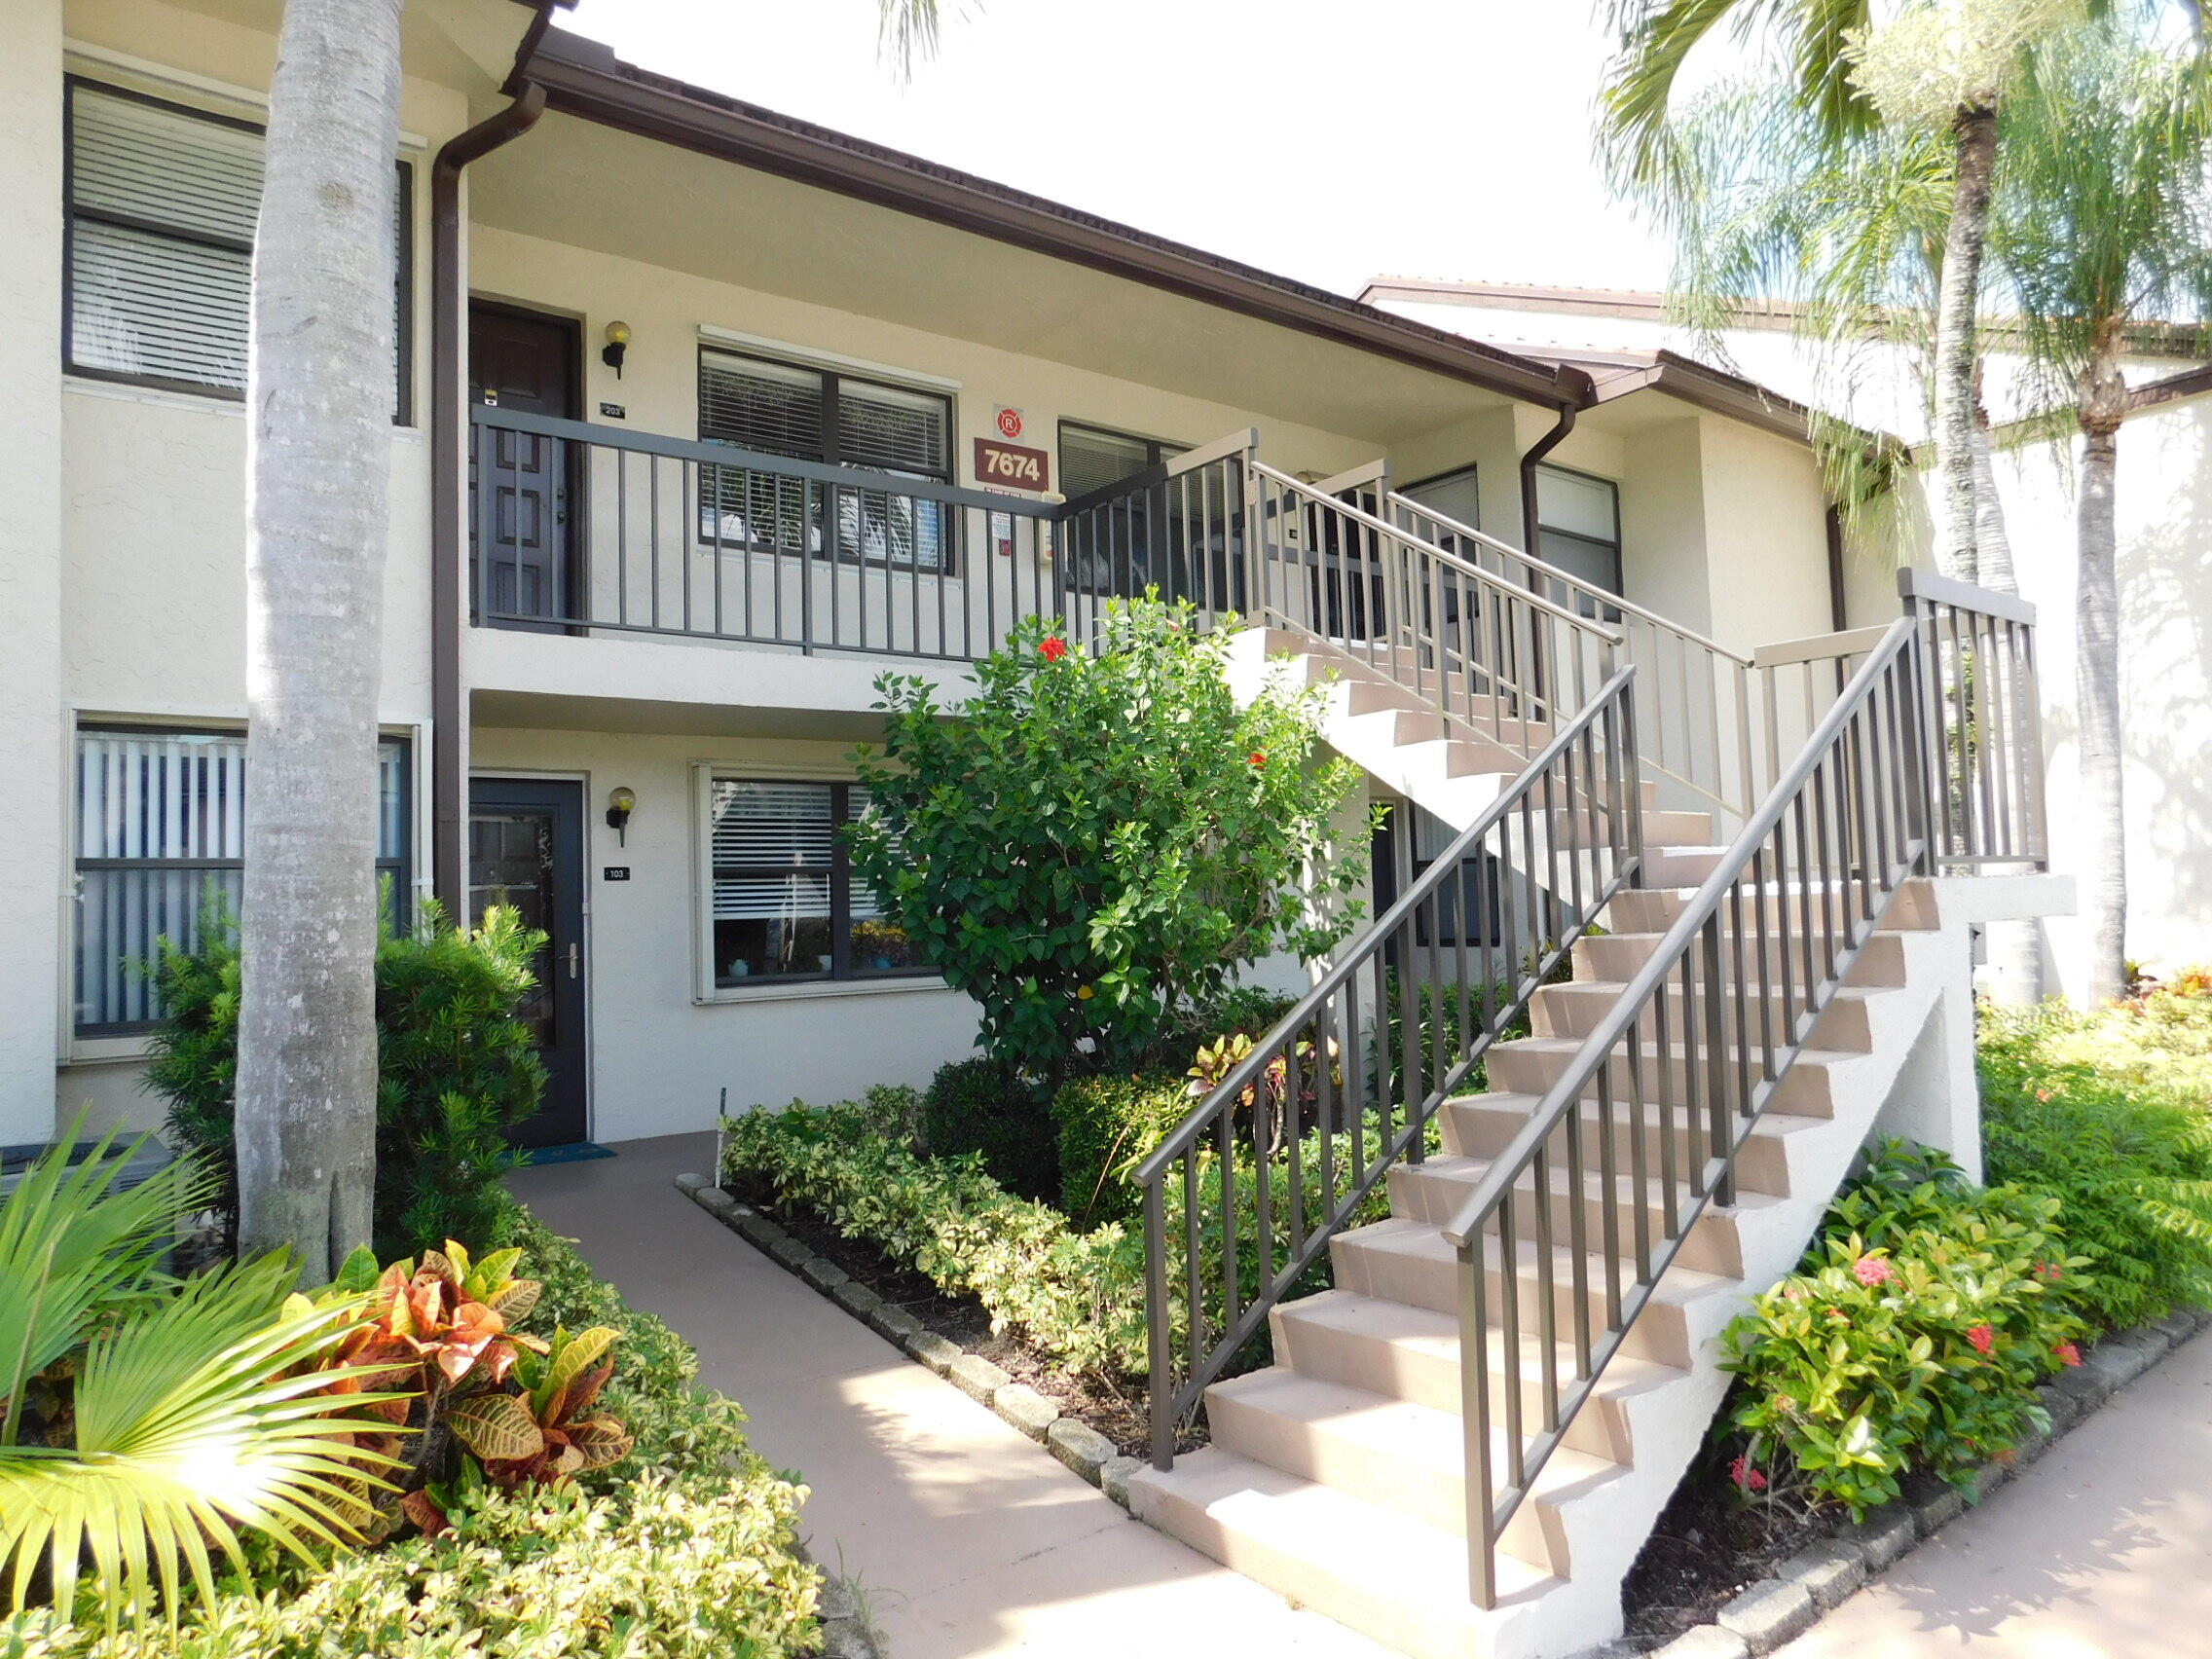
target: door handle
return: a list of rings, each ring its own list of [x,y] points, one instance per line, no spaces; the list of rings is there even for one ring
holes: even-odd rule
[[[568,947],[568,961],[569,977],[573,979],[579,977],[579,945],[572,940]]]

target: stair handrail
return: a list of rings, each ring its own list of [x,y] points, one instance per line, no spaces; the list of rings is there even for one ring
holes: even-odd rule
[[[1735,1158],[1905,881],[1929,866],[1920,627],[1910,615],[1891,624],[1713,869],[1443,1231],[1457,1255],[1470,1597],[1485,1608],[1495,1604],[1495,1544],[1709,1202],[1733,1203]],[[1549,1239],[1554,1139],[1563,1140],[1573,1229],[1568,1305],[1574,1376],[1562,1387],[1559,1324],[1562,1290]],[[1596,1335],[1582,1197],[1589,1174],[1582,1102],[1595,1091],[1604,1254],[1604,1331]],[[1622,1257],[1616,1105],[1625,1105],[1635,1213],[1632,1262]],[[1503,1412],[1493,1415],[1491,1397],[1489,1251],[1497,1245]],[[1530,1182],[1536,1218],[1535,1283],[1525,1294],[1519,1280],[1522,1181]],[[1647,1080],[1657,1080],[1660,1237],[1653,1241]],[[1537,1347],[1539,1427],[1524,1432],[1524,1347]],[[1759,931],[1752,944],[1755,998],[1746,967],[1746,887]],[[1675,1087],[1668,992],[1682,1044],[1681,1088]],[[1490,1436],[1501,1416],[1506,1478],[1498,1482]],[[1524,1342],[1520,1299],[1528,1294],[1537,1329]],[[1628,1088],[1614,1082],[1625,1043]]]
[[[1456,537],[1514,567],[1522,583],[1540,591],[1546,583],[1569,595],[1573,608],[1619,614],[1629,655],[1644,669],[1641,694],[1651,700],[1641,727],[1646,764],[1736,820],[1746,816],[1758,793],[1752,708],[1758,683],[1754,661],[1691,628],[1397,492],[1389,492],[1382,504],[1434,544]],[[1711,699],[1709,730],[1691,723],[1702,699]],[[1723,703],[1733,708],[1732,732],[1722,731]],[[1639,649],[1638,624],[1650,632],[1650,645]],[[1669,711],[1682,719],[1680,734],[1664,715]]]
[[[1129,1180],[1142,1190],[1152,1461],[1171,1467],[1178,1423],[1396,1163],[1422,1161],[1429,1124],[1616,894],[1636,878],[1641,862],[1641,801],[1634,740],[1634,669],[1622,667],[1539,751],[1516,778],[1370,928],[1343,949],[1310,989],[1136,1166]],[[1182,1173],[1184,1363],[1178,1378],[1167,1229],[1167,1178]],[[1235,1140],[1243,1134],[1252,1150],[1250,1241],[1239,1217]],[[1199,1147],[1211,1137],[1220,1203],[1199,1222]],[[1210,1241],[1217,1262],[1219,1318],[1209,1341],[1205,1255]],[[1278,1161],[1284,1177],[1279,1253],[1273,1185]],[[1303,1151],[1309,1104],[1314,1139],[1312,1181]],[[1472,941],[1470,919],[1497,919]],[[1539,893],[1538,863],[1549,867],[1548,893]]]
[[[1309,637],[1371,667],[1430,709],[1525,758],[1541,745],[1548,727],[1576,714],[1609,675],[1621,636],[1615,629],[1419,537],[1411,531],[1255,459],[1249,463],[1245,540],[1250,618]]]

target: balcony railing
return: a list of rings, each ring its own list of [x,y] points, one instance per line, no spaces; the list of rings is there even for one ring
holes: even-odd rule
[[[1244,590],[1245,464],[1256,434],[1241,431],[1071,503],[1051,502],[485,406],[472,412],[472,610],[479,625],[571,634],[643,636],[965,661],[987,654],[1024,615],[1058,615],[1081,638],[1106,601],[1156,587],[1209,613],[1239,608]]]

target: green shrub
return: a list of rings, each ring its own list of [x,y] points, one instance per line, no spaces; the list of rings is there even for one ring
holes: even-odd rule
[[[1155,1073],[1074,1078],[1061,1086],[1051,1100],[1050,1113],[1057,1129],[1062,1209],[1080,1224],[1130,1219],[1138,1209],[1139,1192],[1124,1179],[1128,1167],[1148,1155],[1163,1136],[1187,1116],[1194,1104],[1183,1077]]]
[[[1056,623],[1031,617],[1014,627],[1005,647],[976,666],[977,693],[955,711],[940,707],[928,679],[889,674],[876,682],[887,723],[883,763],[862,749],[855,761],[872,809],[847,835],[854,867],[883,910],[953,986],[981,1004],[981,1045],[1006,1066],[1046,1079],[1143,1063],[1180,1009],[1216,997],[1243,967],[1281,950],[1311,959],[1343,938],[1357,911],[1346,900],[1364,878],[1364,844],[1338,847],[1336,813],[1358,778],[1349,761],[1320,759],[1321,688],[1276,684],[1247,700],[1230,687],[1227,626],[1200,633],[1195,609],[1148,599],[1108,604],[1094,651],[1061,638]]]
[[[235,1587],[205,1610],[189,1610],[174,1632],[158,1626],[111,1641],[92,1628],[60,1632],[44,1613],[0,1620],[0,1651],[27,1659],[330,1659],[336,1655],[374,1655],[378,1659],[721,1659],[730,1654],[785,1659],[814,1650],[818,1573],[793,1554],[804,1489],[780,1478],[745,1444],[736,1404],[695,1386],[696,1358],[661,1320],[631,1310],[555,1235],[499,1193],[494,1198],[542,1293],[522,1326],[537,1334],[602,1323],[619,1329],[614,1374],[600,1398],[638,1437],[629,1457],[560,1486],[476,1493],[452,1512],[453,1530],[307,1566],[272,1555],[266,1575],[276,1587],[255,1596]]]
[[[2095,1284],[2078,1300],[2086,1317],[2101,1329],[2120,1329],[2163,1317],[2178,1306],[2212,1307],[2212,1118],[2154,1067],[2111,1071],[2066,1054],[2126,1041],[2143,1044],[2146,1034],[2123,1008],[2083,1016],[2052,1004],[2038,1012],[1988,1010],[1983,1016],[1980,1044],[1985,1156],[1989,1177],[2052,1195],[2062,1203],[2069,1240],[2096,1263]]]
[[[871,1131],[866,1108],[848,1104],[818,1109],[796,1102],[783,1111],[757,1110],[723,1123],[723,1177],[765,1180],[781,1204],[805,1210],[846,1237],[863,1240],[954,1295],[974,1295],[994,1320],[1077,1369],[1138,1377],[1148,1371],[1142,1231],[1112,1220],[1084,1233],[1051,1205],[1013,1196],[984,1172],[976,1157],[928,1158]],[[1286,1159],[1271,1161],[1272,1251],[1265,1266],[1254,1231],[1258,1179],[1247,1137],[1238,1137],[1235,1176],[1238,1304],[1246,1307],[1286,1256],[1292,1217]],[[1225,1272],[1218,1153],[1209,1144],[1197,1154],[1201,1298],[1208,1330],[1219,1333]],[[1350,1189],[1343,1138],[1338,1139],[1330,1189],[1321,1187],[1318,1138],[1309,1132],[1299,1144],[1306,1184],[1305,1236]],[[1185,1260],[1184,1184],[1166,1182],[1163,1223],[1171,1261]],[[1171,1272],[1169,1325],[1179,1351],[1189,1330],[1184,1274]],[[1329,1288],[1329,1261],[1324,1251],[1293,1287],[1294,1296]],[[1380,1186],[1356,1206],[1351,1226],[1387,1214],[1387,1193]],[[1372,1112],[1362,1129],[1370,1153],[1380,1137]],[[1264,1336],[1248,1359],[1264,1357]]]
[[[1180,1012],[1164,1029],[1156,1055],[1159,1069],[1177,1070],[1188,1064],[1190,1054],[1201,1045],[1224,1036],[1244,1035],[1258,1040],[1283,1018],[1296,1004],[1298,998],[1253,985],[1235,984]]]
[[[970,1153],[980,1159],[983,1169],[1003,1187],[1027,1197],[1044,1198],[1055,1192],[1058,1178],[1053,1124],[1035,1087],[993,1056],[981,1055],[945,1064],[935,1074],[922,1106],[923,1141],[931,1153],[946,1158]]]
[[[2088,1288],[2084,1258],[2066,1256],[2056,1200],[2011,1188],[1973,1188],[1943,1157],[1891,1143],[1878,1150],[1864,1176],[1840,1195],[1798,1271],[1763,1295],[1722,1336],[1723,1366],[1744,1379],[1725,1425],[1748,1442],[1731,1474],[1747,1492],[1767,1487],[1777,1455],[1790,1465],[1782,1480],[1849,1507],[1855,1517],[1899,1495],[1901,1477],[1917,1469],[1957,1483],[2048,1419],[2032,1393],[2038,1380],[2079,1359],[2074,1343],[2086,1332],[2070,1302]]]
[[[426,903],[418,925],[406,934],[385,933],[376,955],[379,1071],[375,1247],[383,1258],[409,1256],[451,1237],[499,1243],[498,1229],[508,1216],[498,1183],[519,1160],[505,1132],[536,1112],[546,1077],[528,1029],[513,1016],[534,982],[529,966],[544,936],[523,928],[514,910],[495,906],[475,932],[445,928],[435,903]],[[219,1207],[235,1228],[237,1200],[234,1107],[240,966],[235,929],[223,918],[210,916],[195,953],[162,940],[155,976],[166,1017],[155,1034],[146,1084],[167,1102],[166,1127],[172,1147],[201,1151],[224,1176]]]

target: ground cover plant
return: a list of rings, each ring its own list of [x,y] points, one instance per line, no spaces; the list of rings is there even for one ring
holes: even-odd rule
[[[520,1160],[505,1132],[536,1112],[546,1074],[516,1010],[535,982],[529,964],[544,940],[510,908],[495,905],[474,931],[448,927],[434,903],[426,903],[413,928],[383,931],[375,958],[379,1069],[375,1217],[377,1253],[390,1260],[452,1237],[493,1244],[510,1213],[498,1183]],[[235,926],[214,914],[202,925],[200,948],[188,952],[164,940],[154,971],[166,1018],[154,1036],[147,1086],[166,1103],[166,1133],[172,1148],[201,1154],[221,1178],[214,1204],[230,1235],[237,1225],[237,1164],[234,1125],[240,1002],[240,962]]]
[[[1229,625],[1201,633],[1193,608],[1147,599],[1108,605],[1095,649],[1070,641],[1052,624],[1033,618],[1014,628],[1005,647],[976,666],[976,695],[948,711],[922,677],[887,675],[876,682],[887,719],[885,752],[855,757],[871,808],[847,836],[856,876],[949,983],[981,1005],[981,1047],[1006,1068],[1052,1084],[1078,1073],[1141,1065],[1187,1009],[1218,997],[1244,968],[1278,951],[1309,960],[1327,950],[1350,927],[1366,864],[1357,834],[1339,844],[1338,813],[1358,776],[1348,761],[1319,759],[1320,690],[1278,684],[1241,703],[1228,682]]]

